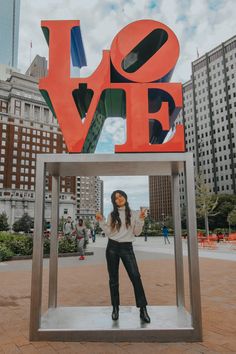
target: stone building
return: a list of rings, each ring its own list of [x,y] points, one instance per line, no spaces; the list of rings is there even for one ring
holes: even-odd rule
[[[38,80],[30,76],[17,73],[13,73],[11,77],[6,81],[0,81],[0,212],[6,211],[10,225],[11,225],[26,212],[31,216],[34,216],[35,184],[35,175],[36,155],[39,153],[61,153],[67,151],[63,138],[56,119],[52,114],[45,102],[38,89]],[[60,216],[69,214],[74,218],[76,214],[76,179],[71,177],[61,178],[60,185],[61,190],[60,201]],[[46,176],[46,206],[45,215],[46,219],[50,219],[51,211],[51,179]]]

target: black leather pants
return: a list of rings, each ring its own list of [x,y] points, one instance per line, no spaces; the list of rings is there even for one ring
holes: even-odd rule
[[[122,242],[122,243],[109,239],[106,251],[107,266],[109,275],[109,281],[111,298],[111,302],[113,306],[119,306],[120,302],[119,293],[119,263],[121,259],[132,283],[133,284],[136,302],[136,307],[142,307],[147,305],[147,301],[145,295],[142,283],[137,264],[135,256],[133,249],[132,242]]]

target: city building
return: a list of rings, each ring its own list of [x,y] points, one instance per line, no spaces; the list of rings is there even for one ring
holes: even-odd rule
[[[10,68],[17,68],[18,62],[18,51],[19,29],[20,5],[20,0],[0,0],[0,49],[1,47],[0,54],[0,64],[4,64]]]
[[[95,220],[95,216],[97,211],[101,212],[103,215],[103,182],[100,177],[94,176],[86,177],[88,176],[77,177],[77,217],[87,218]]]
[[[28,75],[13,73],[7,81],[0,81],[0,213],[4,211],[7,213],[10,226],[25,213],[34,216],[35,188],[35,166],[37,153],[66,153],[67,149],[60,129],[57,120],[52,114],[38,89],[38,76],[42,73],[41,69],[46,68],[44,64],[44,58],[37,56],[31,65],[35,76],[29,75],[31,70],[27,70]],[[103,181],[98,177],[79,177],[76,185],[76,177],[66,177],[60,179],[60,193],[59,216],[64,217],[69,215],[74,219],[79,216],[84,217],[94,218],[96,211],[101,210],[103,213]],[[45,214],[45,219],[49,221],[51,217],[51,179],[48,175],[46,178],[46,192],[45,199],[46,203]],[[38,70],[34,62],[42,68]]]
[[[183,122],[185,126],[185,139],[187,151],[192,151],[194,159],[195,173],[197,175],[201,174],[205,182],[209,187],[210,192],[217,194],[236,194],[236,91],[235,87],[236,83],[236,35],[199,58],[192,63],[192,79],[183,85],[183,91],[184,107],[179,117]],[[184,200],[184,186],[181,187],[182,200]]]
[[[1,64],[0,62],[0,80],[6,81],[11,76],[13,72],[20,72],[20,71],[16,69],[11,67],[4,64]]]
[[[150,217],[156,221],[164,223],[168,218],[172,216],[172,212],[171,191],[171,181],[169,176],[149,176],[149,197],[150,213]]]
[[[37,54],[31,64],[27,70],[25,74],[33,77],[39,79],[42,77],[48,76],[47,75],[48,72],[47,67],[47,61],[45,57],[42,57],[38,55]]]
[[[220,194],[236,194],[236,87],[236,36],[233,37],[216,47],[193,62],[191,79],[183,84],[183,108],[177,118],[176,124],[183,123],[185,127],[185,138],[186,150],[193,153],[195,172],[196,176],[201,174],[211,193]],[[182,172],[180,180],[180,186],[181,206],[185,205],[185,192],[183,174]],[[164,190],[159,188],[151,198],[158,201],[158,197]]]
[[[6,211],[10,226],[26,212],[31,216],[34,217],[35,185],[35,174],[36,154],[41,153],[62,153],[67,151],[61,132],[56,119],[52,114],[45,102],[38,89],[38,80],[30,76],[17,73],[13,73],[10,79],[6,81],[0,81],[0,212]],[[76,212],[76,179],[73,177],[60,178],[60,216],[69,215],[75,218]],[[46,176],[46,191],[45,200],[46,202],[45,215],[46,220],[50,220],[51,214],[51,178]]]

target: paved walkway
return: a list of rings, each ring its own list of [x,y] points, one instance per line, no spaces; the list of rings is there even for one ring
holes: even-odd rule
[[[210,353],[236,353],[236,306],[235,297],[236,291],[235,250],[225,245],[221,245],[215,250],[200,250],[200,265],[203,323],[204,340],[200,343],[107,343],[29,342],[28,337],[30,297],[31,267],[31,260],[0,263],[0,354],[5,353],[59,353],[64,354],[79,353],[94,354],[133,353],[137,354],[176,353]],[[70,306],[105,306],[110,304],[106,266],[104,256],[106,240],[102,238],[98,238],[95,244],[90,243],[89,248],[94,251],[94,255],[87,257],[85,261],[78,261],[78,257],[59,258],[59,282],[58,299],[59,305]],[[170,245],[164,245],[161,238],[149,239],[146,243],[143,238],[137,238],[134,245],[147,297],[150,305],[173,305],[175,301],[174,270],[173,243],[172,239]],[[134,305],[133,291],[122,265],[120,275],[121,300],[123,305]],[[43,303],[43,312],[46,308],[48,281],[48,260],[44,260]],[[184,260],[186,271],[187,269],[187,256]],[[183,248],[186,253],[186,245],[184,240]]]

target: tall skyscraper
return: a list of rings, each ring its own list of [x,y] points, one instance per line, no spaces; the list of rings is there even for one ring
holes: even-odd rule
[[[25,73],[25,74],[38,79],[42,77],[48,76],[47,75],[48,72],[47,67],[47,61],[45,57],[42,57],[38,55],[36,55],[36,56],[29,67]]]
[[[77,178],[77,217],[83,217],[93,219],[95,220],[96,211],[100,211],[103,215],[103,182],[100,177],[94,176],[82,176]]]
[[[217,194],[236,194],[236,93],[235,89],[236,85],[236,35],[199,58],[192,63],[192,78],[183,85],[183,92],[184,106],[179,118],[185,124],[185,140],[187,150],[193,152],[195,171],[196,175],[201,174],[208,185],[211,192]],[[184,199],[184,191],[182,185],[182,199]]]
[[[150,216],[156,221],[164,223],[168,218],[172,216],[171,190],[171,181],[170,176],[149,176],[149,198],[150,212]]]
[[[20,0],[0,0],[0,60],[0,64],[4,64],[7,66],[17,68],[18,62],[18,51],[19,29],[20,5]]]
[[[236,35],[229,39],[207,53],[200,57],[192,63],[192,72],[191,79],[183,84],[183,107],[177,119],[176,124],[180,123],[184,123],[185,129],[185,136],[186,150],[193,153],[195,171],[195,175],[201,174],[211,193],[219,194],[236,194],[236,80]],[[163,194],[163,189],[161,184],[155,183],[161,187],[154,190],[150,189],[150,199],[159,203],[158,196]],[[184,206],[185,202],[185,193],[183,173],[180,179],[180,189],[181,205]],[[150,203],[151,211],[152,214],[152,207]],[[162,178],[157,176],[156,179]]]

